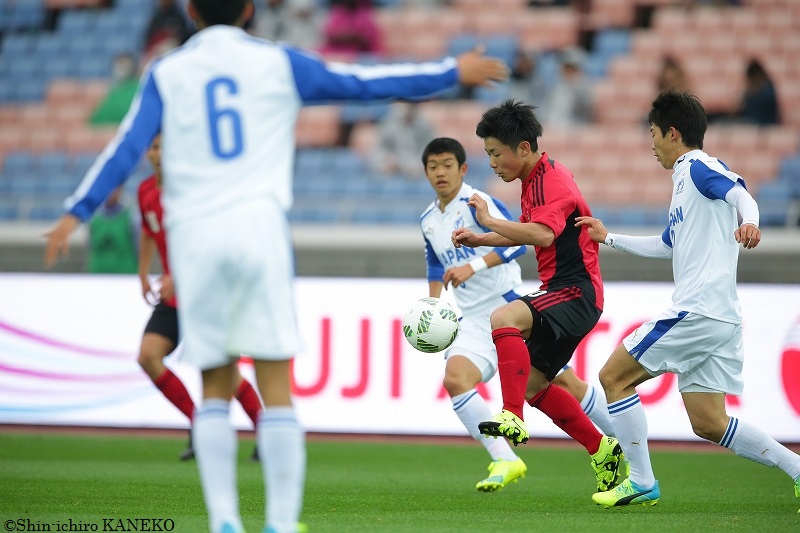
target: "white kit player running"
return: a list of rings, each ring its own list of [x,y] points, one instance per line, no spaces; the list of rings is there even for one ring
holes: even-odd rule
[[[489,476],[477,483],[476,489],[483,492],[500,490],[511,482],[525,477],[527,468],[505,439],[497,439],[480,434],[478,423],[491,418],[491,410],[475,388],[481,382],[487,383],[495,374],[498,366],[497,351],[492,341],[490,317],[493,310],[520,297],[521,271],[516,259],[527,251],[525,246],[499,247],[455,248],[452,243],[452,233],[456,228],[465,227],[477,233],[489,232],[475,220],[475,210],[466,204],[474,193],[485,198],[493,217],[511,220],[511,215],[500,201],[464,182],[467,169],[465,148],[453,138],[438,138],[429,142],[421,155],[426,176],[438,197],[422,213],[420,222],[425,244],[429,296],[440,297],[443,290],[452,285],[454,298],[462,314],[457,338],[444,354],[446,361],[443,384],[451,399],[454,411],[472,437],[483,445],[493,460],[488,467]],[[587,415],[607,434],[612,430],[603,395],[596,392],[593,386],[582,381],[568,366],[553,381],[578,399]]]
[[[144,72],[138,92],[115,138],[109,143],[65,205],[67,212],[50,233],[44,260],[50,266],[68,249],[68,236],[95,211],[112,190],[125,181],[156,135],[162,133],[165,225],[170,236],[168,247],[180,305],[179,319],[185,342],[184,359],[202,369],[203,400],[194,417],[193,442],[212,533],[243,531],[239,508],[236,469],[236,433],[228,417],[237,357],[241,352],[253,357],[258,387],[265,405],[257,427],[257,442],[267,488],[265,532],[284,533],[298,529],[306,467],[305,438],[292,406],[290,360],[300,349],[293,290],[293,255],[286,213],[291,206],[295,119],[302,105],[336,101],[431,97],[459,84],[481,85],[506,78],[508,69],[504,62],[485,57],[477,50],[432,63],[363,66],[326,63],[314,54],[249,36],[240,26],[254,14],[251,0],[190,0],[188,10],[200,30],[182,46],[155,60]]]
[[[673,170],[673,187],[667,227],[661,236],[639,237],[609,233],[599,219],[578,216],[576,226],[588,226],[591,239],[617,249],[645,257],[671,259],[675,284],[671,306],[656,318],[643,324],[623,340],[600,371],[600,379],[608,400],[608,407],[617,438],[630,464],[630,477],[611,491],[593,494],[593,501],[607,508],[633,504],[654,505],[660,497],[660,488],[652,470],[647,443],[647,420],[635,386],[666,372],[677,374],[679,389],[694,432],[700,437],[728,448],[738,455],[764,465],[780,468],[794,480],[795,495],[800,497],[800,457],[770,437],[762,430],[726,413],[725,394],[741,395],[743,388],[742,371],[743,365],[742,314],[736,290],[736,275],[740,243],[745,249],[754,248],[761,240],[758,205],[745,188],[744,180],[721,162],[702,151],[707,122],[705,109],[695,95],[668,90],[663,92],[654,100],[648,117],[655,155],[664,168]]]

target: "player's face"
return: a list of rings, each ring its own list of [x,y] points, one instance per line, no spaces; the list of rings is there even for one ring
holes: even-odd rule
[[[431,185],[436,192],[438,198],[448,201],[455,197],[461,187],[467,168],[466,162],[459,166],[457,159],[452,153],[445,153],[441,154],[432,154],[428,157],[425,169],[425,174]]]
[[[650,129],[652,137],[652,148],[656,157],[664,169],[672,169],[676,159],[678,159],[672,154],[673,144],[670,142],[671,132],[669,130],[665,136],[659,127],[653,124],[652,123]]]
[[[152,166],[155,173],[159,180],[161,179],[161,136],[159,135],[154,138],[148,150],[147,155],[149,161]]]
[[[491,167],[498,176],[506,182],[511,182],[519,178],[521,179],[526,177],[528,172],[526,162],[523,157],[524,145],[528,143],[521,143],[517,150],[492,137],[486,137],[484,141],[485,150],[489,158],[489,162]]]

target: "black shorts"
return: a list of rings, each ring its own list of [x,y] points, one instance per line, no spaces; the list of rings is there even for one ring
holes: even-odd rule
[[[177,347],[179,340],[179,331],[177,309],[161,302],[159,302],[155,307],[151,316],[145,327],[144,334],[151,333],[160,335],[170,340]]]
[[[529,337],[526,342],[529,351],[531,365],[546,375],[547,379],[552,381],[558,373],[571,359],[578,345],[597,323],[602,313],[594,304],[594,298],[586,295],[577,286],[553,291],[537,291],[518,298],[527,304],[533,315],[533,326]],[[561,293],[560,297],[555,295]]]

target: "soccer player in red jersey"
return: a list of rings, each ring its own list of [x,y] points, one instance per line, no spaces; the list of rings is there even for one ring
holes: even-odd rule
[[[503,410],[491,420],[479,423],[482,434],[507,437],[515,444],[527,442],[529,434],[523,418],[523,406],[526,401],[552,419],[555,424],[584,446],[591,456],[599,492],[615,488],[620,478],[621,447],[615,438],[602,435],[591,422],[576,399],[565,390],[551,383],[557,374],[569,361],[579,343],[595,326],[602,312],[603,288],[598,259],[598,246],[585,231],[575,227],[575,217],[591,213],[572,174],[562,165],[539,150],[538,140],[543,130],[530,105],[509,100],[485,112],[475,131],[482,140],[494,172],[505,182],[522,181],[520,222],[492,217],[483,198],[474,194],[467,203],[475,209],[478,222],[492,232],[477,234],[463,227],[453,231],[452,241],[458,247],[533,245],[535,249],[541,285],[539,290],[497,308],[491,315],[492,336],[498,354]]]
[[[183,383],[163,362],[164,358],[174,351],[179,341],[177,306],[168,259],[160,194],[162,175],[161,167],[160,136],[157,136],[149,147],[147,155],[155,173],[141,183],[138,190],[138,198],[142,221],[139,261],[139,273],[143,296],[148,303],[154,304],[154,310],[145,328],[141,343],[138,362],[162,394],[192,421],[195,405]],[[234,394],[255,426],[261,407],[261,401],[252,385],[240,376],[240,382]],[[149,270],[153,255],[157,249],[162,269],[160,289],[156,292],[150,284]],[[190,439],[188,448],[181,454],[181,460],[189,460],[195,456]]]

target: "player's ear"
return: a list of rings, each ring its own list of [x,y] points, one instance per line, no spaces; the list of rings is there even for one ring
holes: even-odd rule
[[[199,15],[193,1],[191,0],[188,3],[187,8],[187,12],[192,21],[196,23],[198,23],[200,19],[199,20]]]
[[[245,2],[240,21],[244,22],[248,21],[252,19],[254,14],[254,4],[252,0],[249,0]]]

